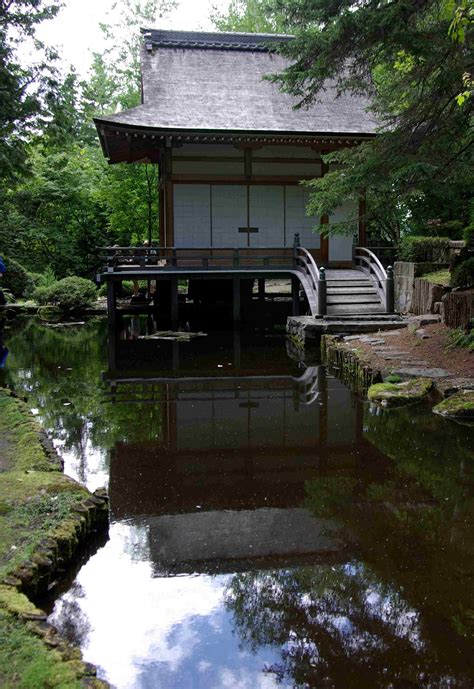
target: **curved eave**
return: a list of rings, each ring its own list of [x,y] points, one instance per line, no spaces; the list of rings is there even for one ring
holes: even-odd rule
[[[158,128],[114,122],[110,120],[96,117],[94,121],[96,126],[104,155],[110,163],[127,162],[137,162],[148,157],[145,153],[150,153],[150,157],[158,157],[161,150],[167,146],[186,143],[251,143],[256,141],[268,144],[289,143],[303,145],[313,145],[320,144],[330,150],[353,145],[375,137],[376,133],[311,131],[232,130],[169,128],[164,127]]]

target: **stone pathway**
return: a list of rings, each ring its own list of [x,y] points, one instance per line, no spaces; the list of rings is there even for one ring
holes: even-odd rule
[[[415,356],[412,351],[409,351],[395,347],[385,339],[389,335],[395,335],[396,331],[390,333],[384,333],[384,338],[366,336],[368,335],[348,336],[343,338],[345,342],[349,342],[355,345],[358,341],[370,346],[376,356],[387,363],[387,367],[392,375],[398,375],[401,377],[423,377],[439,379],[448,378],[452,378],[452,374],[443,368],[430,367],[429,363]],[[390,362],[397,362],[397,366],[390,366]]]

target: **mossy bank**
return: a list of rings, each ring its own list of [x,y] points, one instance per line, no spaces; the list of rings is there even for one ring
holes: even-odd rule
[[[71,563],[88,537],[97,530],[107,528],[108,518],[107,496],[103,490],[92,494],[62,473],[61,461],[24,403],[10,392],[0,388],[0,670],[0,685],[5,688],[36,689],[54,687],[69,689],[84,687],[104,687],[109,686],[95,677],[95,669],[82,661],[80,651],[60,637],[46,621],[46,614],[32,602],[49,589],[59,571]]]

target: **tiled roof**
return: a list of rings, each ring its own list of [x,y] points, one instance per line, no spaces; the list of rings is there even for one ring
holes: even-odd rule
[[[275,36],[266,34],[212,33],[143,30],[144,42],[142,50],[143,105],[111,116],[96,119],[96,124],[112,124],[163,133],[176,131],[185,132],[205,132],[270,133],[332,135],[366,135],[375,133],[376,123],[373,117],[367,110],[367,100],[346,93],[337,98],[333,85],[328,83],[315,102],[308,108],[295,109],[296,99],[265,78],[268,75],[282,72],[288,64],[287,59],[268,48],[272,42],[292,40],[290,36]]]

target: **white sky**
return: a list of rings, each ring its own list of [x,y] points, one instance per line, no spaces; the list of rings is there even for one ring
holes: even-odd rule
[[[74,65],[81,76],[85,76],[91,63],[91,52],[96,51],[101,51],[104,46],[99,23],[107,21],[107,14],[114,0],[65,0],[64,7],[55,19],[45,22],[37,27],[37,37],[48,45],[58,47],[64,63]],[[213,28],[208,16],[215,5],[220,8],[228,6],[229,0],[180,0],[177,9],[172,12],[169,17],[155,24],[155,28],[166,28],[178,30],[208,30]]]

